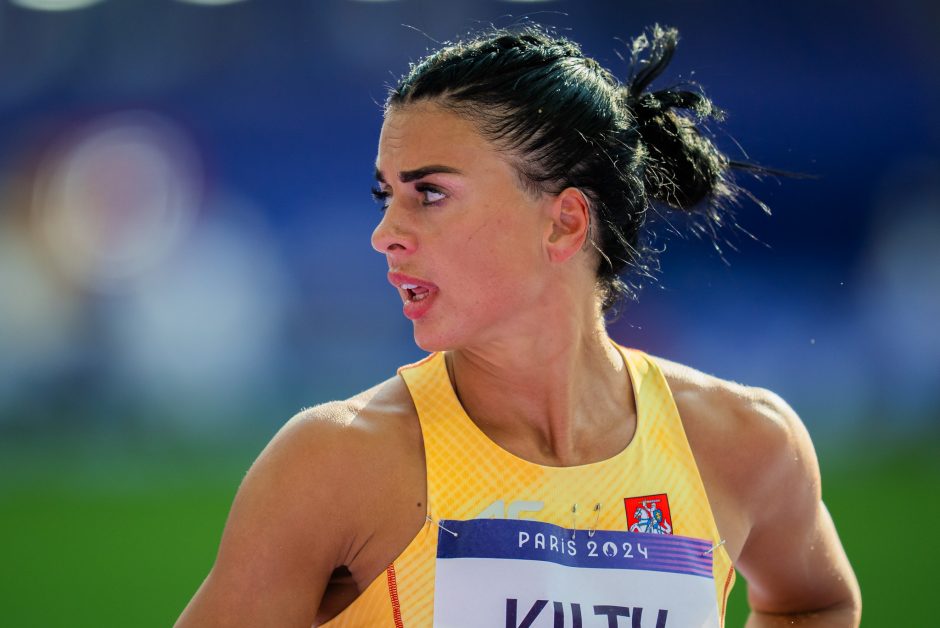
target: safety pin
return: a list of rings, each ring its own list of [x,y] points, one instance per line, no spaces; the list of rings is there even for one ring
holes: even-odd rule
[[[721,538],[720,542],[715,545],[709,549],[702,553],[702,556],[705,556],[713,552],[720,547],[725,544],[726,540]]]
[[[459,536],[457,532],[452,531],[445,527],[437,521],[433,520],[430,515],[426,515],[426,519],[433,524],[437,525],[441,529],[450,534],[455,538]]]
[[[577,531],[576,523],[577,503],[573,504],[571,511],[572,513],[572,539],[576,538],[576,529]]]
[[[601,508],[601,503],[596,503],[594,509],[595,515],[595,519],[591,529],[589,530],[588,534],[589,538],[593,538],[597,530],[597,526],[599,521],[599,512]]]

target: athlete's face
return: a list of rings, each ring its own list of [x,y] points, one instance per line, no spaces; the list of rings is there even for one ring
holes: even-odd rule
[[[523,189],[515,171],[503,155],[478,133],[473,123],[435,104],[420,103],[390,110],[382,127],[377,158],[378,186],[385,203],[384,214],[372,237],[372,246],[387,258],[392,283],[397,286],[404,303],[404,314],[413,321],[416,343],[426,351],[453,349],[495,340],[517,328],[525,309],[550,288],[542,241],[551,225],[546,209],[546,199]]]

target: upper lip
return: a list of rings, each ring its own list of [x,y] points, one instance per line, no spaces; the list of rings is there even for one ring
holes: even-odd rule
[[[387,276],[390,283],[401,291],[407,293],[409,288],[403,286],[418,287],[423,287],[430,291],[438,290],[435,284],[426,280],[398,272],[389,272]]]

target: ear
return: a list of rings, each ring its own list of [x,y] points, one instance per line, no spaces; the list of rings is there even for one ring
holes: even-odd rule
[[[549,209],[551,222],[551,228],[546,241],[546,247],[551,261],[558,262],[566,261],[583,248],[589,234],[591,220],[590,207],[583,193],[577,188],[570,187],[563,190],[553,198]]]

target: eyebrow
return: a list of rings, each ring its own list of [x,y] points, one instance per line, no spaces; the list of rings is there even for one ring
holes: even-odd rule
[[[403,183],[409,183],[420,179],[432,174],[444,173],[445,174],[463,174],[462,171],[452,167],[443,165],[429,165],[419,168],[400,172],[398,178]],[[384,176],[380,170],[376,169],[375,174],[376,180],[382,183],[386,183]]]

